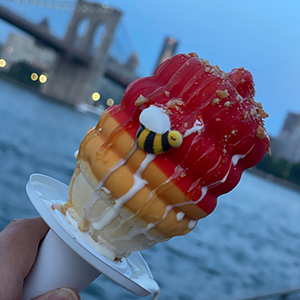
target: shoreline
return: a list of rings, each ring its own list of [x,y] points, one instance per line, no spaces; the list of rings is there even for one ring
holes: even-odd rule
[[[260,177],[261,177],[267,180],[278,184],[294,190],[300,192],[300,185],[295,184],[287,180],[280,178],[276,177],[273,175],[269,173],[266,173],[257,168],[253,167],[253,168],[247,170],[248,172]]]
[[[71,108],[75,108],[76,106],[73,104],[66,102],[64,102],[53,97],[48,96],[41,92],[41,90],[31,87],[23,83],[8,76],[2,75],[0,71],[0,80],[2,80],[9,83],[20,87],[31,91],[35,93],[45,100],[48,101],[53,101],[59,104],[67,106]]]
[[[100,115],[87,111],[82,111],[77,107],[80,105],[77,105],[56,99],[55,97],[51,97],[45,94],[38,89],[34,88],[31,87],[21,82],[7,76],[3,76],[0,71],[0,80],[4,81],[22,88],[30,91],[41,97],[43,100],[57,103],[59,105],[65,106],[75,110],[80,113],[89,115],[90,116],[99,119]],[[83,105],[83,102],[79,103]]]

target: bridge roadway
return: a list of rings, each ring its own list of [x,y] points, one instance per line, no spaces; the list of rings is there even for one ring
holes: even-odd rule
[[[91,61],[91,57],[85,53],[81,52],[54,36],[48,33],[37,25],[30,22],[24,18],[19,15],[14,13],[1,5],[0,6],[0,18],[20,29],[25,32],[33,36],[38,40],[44,42],[45,46],[49,47],[53,49],[57,52],[63,55],[68,59],[73,60],[77,63],[88,66],[89,62]]]
[[[33,36],[38,40],[42,42],[45,46],[53,49],[57,52],[65,57],[66,59],[71,60],[83,66],[89,67],[89,63],[93,60],[90,56],[85,53],[74,48],[70,45],[66,43],[62,40],[46,32],[40,27],[17,14],[4,7],[0,4],[0,18],[27,33]],[[108,68],[104,71],[104,76],[110,79],[120,85],[126,88],[129,83],[136,78],[127,74],[121,74],[124,72],[120,72],[120,67],[118,63],[108,62]]]

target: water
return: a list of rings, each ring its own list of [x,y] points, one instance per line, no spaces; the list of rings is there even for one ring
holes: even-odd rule
[[[220,197],[218,207],[213,214],[200,222],[194,231],[186,236],[175,238],[165,243],[157,245],[148,250],[142,252],[161,288],[161,300],[198,300],[237,299],[292,288],[300,287],[300,194],[247,173],[237,188],[226,196]],[[25,186],[30,175],[36,172],[48,175],[68,184],[75,165],[74,153],[88,128],[96,124],[97,118],[79,113],[71,108],[43,99],[31,91],[0,81],[0,122],[1,126],[0,141],[0,230],[13,219],[33,216],[37,215],[25,194]],[[134,300],[140,298],[128,292],[104,276],[100,277],[81,293],[83,300],[110,299]],[[151,296],[143,299],[151,300]]]

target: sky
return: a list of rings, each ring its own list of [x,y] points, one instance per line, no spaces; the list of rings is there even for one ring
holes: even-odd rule
[[[300,61],[300,20],[299,16],[300,8],[300,0],[294,0],[187,0],[183,1],[175,0],[109,0],[104,3],[122,12],[122,18],[117,31],[115,49],[126,56],[132,48],[139,53],[143,74],[148,75],[152,73],[162,47],[164,39],[169,35],[180,42],[176,53],[183,53],[196,52],[200,57],[209,60],[211,64],[216,64],[223,70],[227,72],[236,67],[244,67],[253,73],[256,90],[256,102],[262,102],[265,110],[270,116],[266,121],[266,128],[271,136],[278,135],[288,112],[300,113],[300,96],[298,90],[300,79],[299,65]],[[20,0],[19,4],[12,0],[0,0],[0,4],[10,9],[35,23],[39,22],[47,16],[53,34],[62,38],[67,28],[72,12],[59,9],[50,9],[36,5],[36,0]],[[17,30],[0,19],[0,42],[5,42],[9,32]],[[32,4],[22,4],[24,2]]]

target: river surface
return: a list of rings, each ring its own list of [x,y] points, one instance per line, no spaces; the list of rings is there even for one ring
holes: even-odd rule
[[[251,174],[245,173],[238,187],[230,193],[219,198],[219,203],[213,214],[200,222],[191,233],[183,237],[178,237],[141,252],[151,269],[154,277],[161,287],[161,300],[233,300],[287,289],[300,287],[300,194]],[[69,107],[44,99],[35,93],[0,80],[0,167],[0,229],[16,218],[24,218],[38,215],[25,194],[25,186],[31,173],[40,173],[48,175],[68,184],[75,165],[74,154],[87,129],[97,123],[98,118],[80,113]],[[116,300],[143,299],[132,294],[102,275],[81,293],[82,300]],[[152,296],[144,298],[150,300]]]

